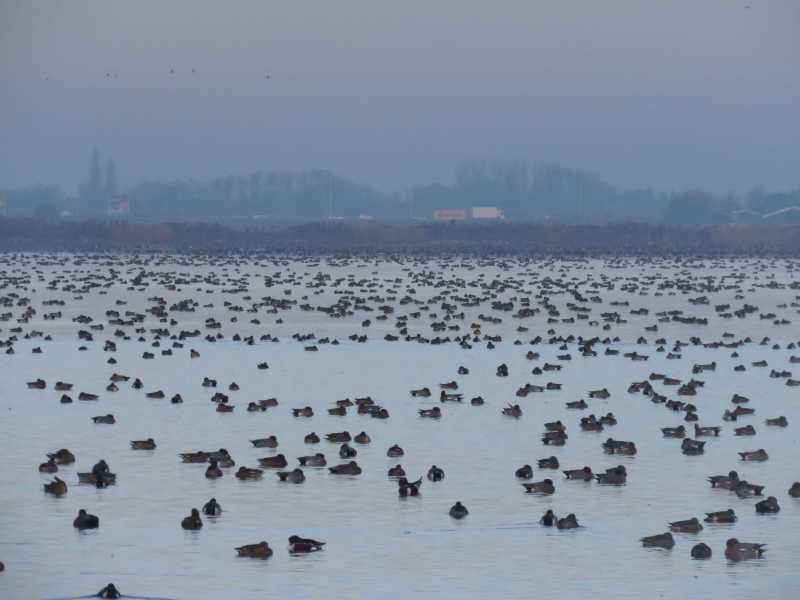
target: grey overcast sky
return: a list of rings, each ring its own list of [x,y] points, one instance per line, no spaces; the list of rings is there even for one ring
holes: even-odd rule
[[[0,0],[0,189],[54,182],[70,193],[86,175],[92,145],[115,158],[121,183],[128,186],[144,180],[203,179],[258,170],[326,168],[391,191],[418,182],[449,181],[459,160],[480,157],[554,161],[589,170],[622,187],[651,186],[663,190],[699,187],[717,191],[743,191],[758,183],[774,189],[800,185],[800,0],[229,0],[76,0],[68,1]]]

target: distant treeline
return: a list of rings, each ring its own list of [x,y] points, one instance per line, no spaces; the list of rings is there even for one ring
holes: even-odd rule
[[[800,256],[800,225],[759,225],[737,224],[701,226],[657,225],[638,223],[591,225],[524,222],[391,224],[374,222],[318,222],[295,226],[239,229],[212,223],[158,223],[49,222],[30,218],[0,219],[0,251],[68,251],[91,252],[119,251],[222,252],[370,252],[570,255],[707,255]]]
[[[534,164],[510,161],[475,160],[459,165],[451,184],[434,183],[412,187],[402,193],[386,194],[371,187],[322,170],[257,172],[243,176],[229,176],[207,181],[147,182],[120,193],[129,200],[132,220],[149,222],[178,221],[210,221],[230,223],[260,221],[282,224],[318,221],[334,216],[353,219],[363,215],[387,222],[400,222],[415,219],[430,219],[435,209],[486,206],[502,208],[509,219],[580,224],[599,224],[630,221],[654,223],[699,225],[760,220],[765,215],[789,207],[800,206],[800,189],[772,193],[758,187],[743,195],[719,195],[697,190],[668,193],[657,192],[649,189],[621,190],[586,172],[553,164]],[[95,197],[68,198],[55,186],[6,191],[8,216],[35,216],[42,219],[57,219],[62,212],[78,219],[101,217]],[[775,220],[800,220],[800,209],[781,216]]]

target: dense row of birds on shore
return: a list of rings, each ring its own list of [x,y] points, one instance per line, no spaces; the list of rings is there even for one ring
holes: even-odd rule
[[[335,400],[326,412],[336,417],[354,413],[385,421],[393,410],[416,410],[420,419],[446,419],[448,403],[496,406],[498,418],[524,419],[526,397],[561,389],[560,381],[525,382],[528,377],[555,377],[576,358],[623,359],[646,364],[652,351],[683,365],[683,348],[696,347],[725,352],[736,360],[741,347],[757,344],[781,357],[788,351],[788,362],[775,368],[766,359],[737,364],[733,369],[784,381],[787,387],[800,386],[789,369],[800,360],[796,342],[774,343],[767,334],[758,339],[725,331],[720,339],[703,340],[699,334],[710,321],[759,321],[774,328],[791,326],[791,315],[800,309],[800,285],[792,278],[800,262],[772,261],[772,270],[786,273],[785,281],[758,272],[759,261],[734,264],[723,259],[606,259],[593,271],[589,261],[393,257],[154,256],[6,255],[0,259],[0,365],[11,360],[24,341],[37,344],[30,351],[43,355],[54,335],[76,336],[79,352],[101,343],[113,372],[104,391],[107,396],[127,385],[149,399],[180,403],[196,387],[173,393],[147,388],[147,369],[125,373],[114,357],[119,343],[146,344],[141,360],[197,359],[205,345],[228,339],[251,347],[282,342],[275,330],[302,324],[298,311],[353,325],[347,342],[366,343],[375,327],[385,332],[378,340],[385,343],[422,343],[456,349],[494,348],[511,340],[532,367],[528,373],[513,372],[506,363],[496,364],[495,375],[520,379],[515,399],[504,403],[462,393],[470,369],[463,366],[442,382],[423,382],[407,391],[408,397],[426,402],[421,408],[385,407],[368,396]],[[663,437],[680,439],[680,452],[687,456],[703,456],[706,439],[729,434],[746,439],[756,436],[754,401],[738,392],[717,420],[734,424],[730,430],[719,424],[701,424],[697,398],[703,394],[706,376],[715,376],[717,362],[692,364],[690,378],[655,372],[628,384],[628,394],[639,395],[683,418],[685,424],[662,427]],[[178,457],[184,463],[206,465],[205,478],[217,479],[231,469],[238,480],[259,480],[270,469],[281,482],[298,485],[306,481],[304,469],[327,469],[330,475],[356,477],[363,472],[356,458],[372,441],[366,430],[306,434],[302,442],[310,447],[324,442],[336,446],[340,463],[330,465],[325,452],[310,452],[293,463],[282,453],[259,458],[257,467],[238,465],[227,449],[187,450]],[[537,470],[563,473],[562,479],[618,486],[628,485],[628,470],[624,464],[597,471],[588,466],[564,465],[552,454],[538,459]],[[739,478],[737,471],[709,475],[707,483],[738,498],[758,498],[756,514],[778,514],[780,491],[765,496],[765,486]],[[55,393],[61,403],[102,401],[104,393],[82,388],[80,373],[65,373],[63,379],[19,381],[19,387]],[[43,489],[58,498],[68,494],[69,484],[58,475],[79,460],[68,448],[55,448],[37,468],[54,478]],[[410,478],[400,464],[387,470],[401,498],[420,496],[424,478],[434,485],[446,478],[445,470],[433,464],[424,477]],[[667,531],[640,538],[642,546],[668,549],[676,545],[672,533],[700,535],[704,524],[694,516],[669,523]],[[218,413],[234,413],[238,383],[219,383],[210,373],[200,383]],[[525,494],[553,495],[559,482],[556,475],[535,480],[533,466],[523,464],[513,472]],[[117,474],[101,459],[89,471],[77,472],[77,483],[104,488],[117,484]],[[222,504],[213,497],[199,509],[193,507],[179,525],[185,530],[202,530],[204,519],[223,515]],[[723,553],[730,560],[762,558],[766,544],[729,539]],[[578,417],[578,430],[599,433],[611,430],[623,416],[609,412]],[[295,331],[290,337],[311,353],[344,343],[331,335]],[[746,297],[760,288],[785,291],[793,296],[789,303],[761,308],[748,303]],[[557,447],[568,444],[568,426],[559,419],[544,423],[542,446]],[[603,453],[631,459],[638,454],[637,441],[608,438],[601,445]],[[542,526],[568,530],[582,527],[575,513],[558,517],[551,508],[539,519]],[[594,400],[613,398],[607,387],[586,390],[585,397],[564,404],[581,416]],[[287,543],[291,554],[321,551],[326,543],[292,534]],[[641,324],[636,350],[624,352],[614,346],[623,341],[613,330],[634,328],[631,318]],[[236,546],[238,556],[266,559],[274,553],[267,541]],[[246,413],[274,412],[287,401],[270,398],[246,401]],[[101,314],[80,312],[85,300],[110,295],[116,298]],[[731,460],[760,463],[771,458],[756,443]],[[100,519],[81,507],[72,525],[80,530],[100,527]],[[735,523],[740,515],[730,509],[705,514],[704,523]],[[129,440],[131,451],[159,452],[156,439]],[[253,448],[277,451],[277,435],[249,440]],[[760,421],[768,428],[789,428],[787,416],[775,414]],[[713,549],[699,541],[689,551],[694,559],[710,559]],[[537,346],[557,346],[557,362],[541,362]],[[466,504],[457,499],[448,514],[458,521],[470,515]],[[292,419],[313,419],[313,406],[291,406]],[[91,426],[115,425],[114,413],[94,415]],[[658,329],[684,327],[688,335],[668,340]],[[385,450],[388,458],[402,458],[405,450],[396,443]],[[789,498],[800,498],[800,482],[786,481]],[[733,295],[736,302],[711,303],[715,294]],[[656,299],[675,308],[657,311],[648,306]],[[270,365],[262,359],[251,368],[268,373]],[[224,297],[221,305],[202,299],[207,294]],[[614,275],[621,269],[637,269],[638,275]],[[147,309],[130,309],[146,296]],[[114,598],[112,584],[100,592]],[[333,276],[345,266],[351,273]],[[698,314],[684,312],[687,304]]]

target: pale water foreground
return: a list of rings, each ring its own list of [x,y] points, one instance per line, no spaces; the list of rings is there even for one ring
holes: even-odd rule
[[[330,597],[354,598],[436,593],[440,597],[530,597],[531,593],[567,598],[589,593],[598,598],[686,597],[686,593],[741,598],[791,598],[800,588],[796,567],[800,556],[800,502],[785,495],[797,472],[798,441],[792,430],[772,430],[757,424],[759,435],[750,440],[724,435],[708,442],[705,457],[681,456],[677,440],[661,439],[659,427],[680,424],[679,417],[639,395],[626,394],[627,381],[643,377],[641,363],[580,358],[569,366],[562,391],[537,394],[523,401],[525,415],[518,421],[500,417],[500,405],[514,397],[514,382],[494,377],[494,365],[505,360],[512,372],[530,367],[517,347],[469,352],[383,343],[344,345],[309,356],[299,344],[268,344],[252,347],[221,343],[199,346],[202,358],[191,362],[184,356],[150,362],[145,372],[149,389],[182,390],[185,404],[147,399],[128,387],[100,403],[60,405],[13,384],[4,370],[0,430],[4,448],[5,509],[0,513],[1,551],[7,569],[0,579],[3,598],[38,598],[87,593],[112,580],[128,594],[189,598]],[[241,465],[254,466],[268,451],[251,448],[248,439],[276,434],[288,459],[322,450],[335,465],[337,445],[304,446],[302,439],[311,429],[321,433],[345,430],[370,433],[373,444],[358,448],[363,474],[356,478],[331,476],[324,470],[306,469],[307,481],[300,486],[282,484],[268,471],[263,481],[239,482],[229,470],[221,480],[210,482],[203,477],[204,465],[181,465],[178,452],[226,447]],[[563,408],[564,402],[599,384],[606,384],[613,398],[591,402],[595,413],[613,410],[621,422],[609,432],[616,438],[636,440],[640,453],[623,461],[629,472],[629,484],[620,488],[564,481],[558,474],[535,469],[535,480],[552,475],[557,493],[545,499],[526,495],[512,473],[518,467],[554,453],[566,469],[590,465],[596,472],[621,462],[601,452],[604,434],[580,433],[574,425],[579,416]],[[791,424],[800,422],[796,392],[776,380],[755,382],[747,372],[717,379],[701,401],[702,423],[722,424],[719,417],[734,391],[758,398],[760,414],[786,414]],[[418,419],[415,409],[425,403],[406,397],[408,387],[448,379],[462,363],[470,369],[467,390],[488,400],[486,406],[446,405],[440,422]],[[237,380],[242,398],[276,396],[282,404],[266,413],[216,413],[199,381],[211,370],[223,381]],[[678,534],[673,551],[641,549],[638,537],[665,531],[667,522],[733,507],[741,517],[736,525],[708,525],[699,536]],[[706,485],[705,476],[733,469],[777,496],[784,510],[776,516],[756,516],[752,502]],[[21,354],[14,358],[13,381],[77,372],[89,357],[67,348],[48,347],[50,358]],[[77,454],[76,466],[61,469],[71,490],[61,500],[40,493],[45,477],[34,470],[41,456],[63,446]],[[332,417],[324,413],[333,399],[367,392],[387,407],[392,415],[386,422],[362,416]],[[448,473],[443,483],[424,482],[421,498],[398,499],[394,483],[386,478],[386,470],[399,462],[415,478],[436,463]],[[730,565],[723,557],[725,539],[734,535],[743,540],[770,541],[765,560]],[[87,470],[103,456],[119,476],[119,485],[103,490],[75,485],[77,469]],[[213,496],[224,506],[224,514],[196,533],[180,530],[180,519]],[[574,430],[564,448],[543,447],[539,439],[543,421],[560,418]],[[561,514],[574,511],[585,528],[572,531],[545,530],[536,523],[548,507]],[[288,556],[284,540],[293,533],[328,541],[326,551],[308,556]],[[277,551],[270,561],[236,559],[233,547],[266,539]],[[101,517],[100,530],[79,534],[70,523],[81,506]],[[773,458],[764,464],[741,465],[736,451],[765,447]],[[688,550],[698,539],[707,542],[716,552],[710,562],[691,561]],[[159,442],[156,452],[132,452],[126,441],[152,436]],[[86,389],[102,389],[113,367],[85,374]],[[463,522],[453,522],[446,513],[456,499],[466,503],[471,513]],[[291,418],[289,407],[309,404],[317,410],[313,420]],[[118,422],[110,427],[92,426],[89,417],[113,410]],[[119,365],[141,365],[136,349],[121,347]],[[386,458],[385,450],[396,442],[407,451],[400,460]],[[653,356],[649,368],[676,371]],[[687,357],[706,362],[706,352],[686,350]],[[760,356],[758,347],[740,352],[747,361]],[[266,373],[253,368],[263,358],[271,363]]]
[[[366,345],[348,341],[345,334],[358,329],[358,317],[345,325],[294,310],[285,325],[262,327],[281,334],[281,343],[187,342],[171,356],[162,356],[147,343],[118,340],[117,365],[108,365],[101,341],[111,338],[111,328],[78,353],[74,324],[37,322],[32,327],[54,332],[54,341],[18,340],[14,356],[0,355],[0,446],[3,452],[4,509],[0,512],[0,598],[53,598],[89,594],[112,580],[124,594],[185,599],[328,598],[533,598],[794,598],[800,593],[800,501],[788,497],[788,487],[799,478],[800,389],[768,375],[769,368],[793,370],[785,344],[800,337],[796,326],[778,328],[756,318],[697,327],[669,323],[645,345],[632,343],[663,306],[677,306],[690,314],[713,314],[713,307],[687,305],[685,298],[631,297],[631,307],[654,306],[650,317],[618,326],[620,356],[585,358],[570,344],[571,362],[557,360],[558,345],[514,346],[510,318],[502,325],[504,340],[494,349],[382,341],[373,327]],[[240,466],[258,467],[258,458],[283,452],[293,468],[297,457],[324,451],[330,465],[339,464],[338,444],[304,445],[306,433],[368,432],[373,443],[357,447],[362,476],[333,476],[324,469],[307,468],[303,485],[281,484],[269,468],[261,481],[238,481],[231,468],[216,482],[204,478],[205,465],[180,464],[179,452],[227,448]],[[708,439],[704,456],[682,456],[679,440],[662,438],[660,427],[681,425],[683,416],[626,389],[655,371],[689,381],[693,363],[717,362],[717,370],[694,376],[707,382],[696,397],[680,398],[697,404],[701,425],[723,425],[721,437]],[[734,525],[707,525],[699,535],[677,534],[674,550],[643,549],[638,538],[666,531],[668,522],[733,507],[740,520]],[[733,470],[778,498],[782,510],[778,515],[756,516],[755,501],[709,487],[705,477]],[[651,344],[654,337],[719,339],[728,330],[755,338],[733,360],[730,349],[682,348],[683,360],[669,360]],[[588,465],[597,473],[621,463],[628,469],[628,485],[617,487],[567,481],[560,472],[536,469],[536,459],[553,454],[567,470]],[[63,447],[71,449],[78,461],[58,471],[70,489],[62,499],[43,494],[42,484],[52,478],[35,470],[46,454]],[[421,498],[400,499],[386,471],[399,462],[414,480],[435,463],[447,472],[444,482],[423,482]],[[344,418],[326,414],[336,399],[368,395],[391,412],[388,421],[349,412]],[[144,297],[162,292],[130,293],[118,285],[106,299],[63,309],[70,317],[85,311],[99,318],[114,298],[131,298],[131,309],[144,310]],[[437,398],[410,398],[409,389],[457,380],[468,402],[440,405]],[[769,544],[765,559],[731,564],[723,555],[727,538]],[[77,471],[87,471],[102,457],[118,476],[118,484],[104,490],[77,484]],[[534,480],[553,478],[557,493],[546,498],[525,494],[513,471],[526,463],[534,465]],[[206,518],[201,532],[182,531],[180,519],[213,496],[224,506],[221,518]],[[734,424],[721,421],[734,392],[750,397],[757,413]],[[335,335],[342,343],[310,353],[288,335],[295,331]],[[285,542],[292,533],[328,542],[324,552],[290,557]],[[565,532],[539,526],[538,519],[550,507],[560,516],[575,512],[582,528]],[[558,419],[568,425],[569,441],[561,449],[541,445],[543,423]],[[756,290],[746,297],[766,311],[794,298],[795,290]],[[620,423],[599,434],[580,431],[579,417],[613,411]],[[236,558],[234,547],[264,540],[276,551],[268,561]],[[212,389],[200,387],[204,376],[214,377],[236,407],[232,414],[216,413]],[[638,454],[632,458],[604,455],[600,444],[608,437],[637,442]],[[604,386],[612,393],[609,400],[591,400],[588,411],[568,411],[563,404]],[[99,530],[81,533],[71,526],[79,507],[100,516]],[[103,392],[113,371],[143,379],[143,391],[121,382],[118,393]],[[526,382],[542,384],[560,381],[564,389],[515,398],[515,390]],[[61,405],[51,385],[58,379],[75,382],[74,404]],[[246,413],[246,402],[273,396],[281,403],[265,413]],[[742,464],[736,452],[766,448],[770,461]],[[701,540],[715,551],[711,561],[693,561],[688,550]],[[254,449],[247,440],[275,434],[281,444],[277,450]],[[446,512],[459,499],[471,510],[464,521],[453,521]],[[155,438],[156,451],[131,451],[129,439]],[[436,406],[444,410],[442,420],[419,419],[416,409]],[[547,334],[543,317],[535,317],[523,339]],[[525,414],[517,421],[499,412],[509,402],[519,402]],[[561,362],[563,371],[534,376],[532,367]],[[118,421],[113,426],[93,425],[90,417],[111,412]],[[314,406],[313,419],[292,418],[291,407]],[[756,437],[733,437],[733,427],[753,423]],[[787,416],[788,429],[765,427],[765,417]],[[405,449],[404,458],[388,459],[385,450],[395,442]],[[46,391],[26,389],[25,382],[41,377],[49,382]],[[632,363],[621,354],[635,349],[651,359]],[[99,393],[98,402],[78,402],[78,391]],[[145,399],[145,391],[164,390],[166,400]],[[510,377],[494,376],[499,363],[508,364]],[[757,345],[768,334],[782,349]],[[712,303],[732,300],[733,291],[712,297]],[[586,324],[556,327],[564,336]],[[528,348],[542,354],[537,362],[525,360]],[[751,361],[768,360],[768,369],[750,368]],[[480,395],[487,403],[470,407],[468,399]],[[169,404],[173,393],[181,393],[184,404]],[[142,360],[144,350],[156,352],[156,360]],[[201,353],[194,361],[187,356],[190,346]],[[733,372],[735,364],[749,365],[746,372]],[[32,295],[40,300],[50,296],[40,289]],[[656,388],[675,399],[674,388]],[[192,317],[201,329],[205,314]],[[242,390],[226,391],[233,380]],[[236,327],[225,325],[226,340]],[[228,297],[214,295],[217,307]],[[471,372],[458,377],[461,364]]]

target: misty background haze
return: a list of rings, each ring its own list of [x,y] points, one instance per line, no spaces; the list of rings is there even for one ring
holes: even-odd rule
[[[498,204],[511,216],[544,217],[583,213],[669,219],[670,204],[706,202],[715,213],[753,205],[778,192],[763,210],[796,204],[800,168],[800,4],[794,0],[750,1],[593,2],[440,0],[404,3],[361,0],[270,2],[32,2],[0,0],[0,189],[9,190],[10,210],[65,202],[86,186],[93,147],[116,162],[115,186],[158,217],[191,218],[216,205],[216,212],[324,218],[331,187],[336,189],[337,213],[402,215],[446,205]]]

